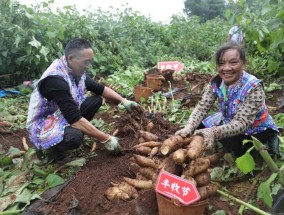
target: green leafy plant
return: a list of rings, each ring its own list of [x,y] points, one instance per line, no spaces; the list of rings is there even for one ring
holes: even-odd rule
[[[284,128],[284,114],[283,113],[278,113],[280,114],[277,114],[274,116],[274,120],[278,128]]]

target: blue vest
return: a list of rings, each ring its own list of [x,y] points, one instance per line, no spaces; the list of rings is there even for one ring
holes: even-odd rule
[[[40,93],[37,84],[31,96],[28,113],[27,124],[27,130],[28,130],[30,139],[33,143],[37,149],[46,149],[51,147],[57,144],[63,140],[64,134],[64,128],[69,125],[57,105],[54,101],[49,101],[43,97]],[[84,92],[85,94],[85,82],[86,76],[84,74],[79,81],[78,86],[76,85],[74,77],[70,73],[70,69],[67,65],[65,57],[63,57],[54,61],[50,66],[44,73],[40,79],[41,81],[48,76],[56,75],[62,77],[69,84],[70,93],[80,110],[80,106],[85,99]]]
[[[257,86],[262,82],[254,76],[247,73],[243,71],[243,75],[240,81],[234,86],[230,90],[227,95],[227,99],[225,99],[222,91],[219,85],[216,80],[218,76],[211,81],[212,88],[218,99],[219,107],[218,112],[204,119],[202,123],[203,123],[205,127],[210,127],[217,126],[230,123],[233,118],[237,112],[239,107],[244,101],[249,93]],[[274,129],[272,130],[278,131],[278,129],[269,113],[265,102],[262,105],[262,106],[258,112],[257,111],[256,117],[253,123],[247,130],[245,133],[247,135],[251,135],[256,133],[260,133],[264,131],[269,128]]]

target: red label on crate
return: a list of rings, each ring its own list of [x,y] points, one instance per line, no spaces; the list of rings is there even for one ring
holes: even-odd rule
[[[181,178],[177,176],[164,171],[160,171],[156,185],[156,192],[160,193],[170,198],[174,198],[179,200],[182,204],[187,205],[188,205],[197,201],[201,198],[194,184],[191,182],[187,180]]]
[[[182,64],[178,61],[169,61],[167,62],[158,62],[158,69],[160,69],[161,71],[170,70],[168,69],[173,70],[176,72],[180,72],[184,67],[183,64]]]

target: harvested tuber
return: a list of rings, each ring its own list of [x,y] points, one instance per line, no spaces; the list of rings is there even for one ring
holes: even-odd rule
[[[163,169],[163,170],[172,174],[179,175],[181,175],[182,171],[182,167],[179,165],[178,165],[174,162],[172,154],[170,156],[165,158],[160,165],[159,168]]]
[[[117,187],[123,192],[128,194],[130,197],[134,198],[134,199],[138,197],[138,193],[136,189],[132,186],[129,184],[125,182],[121,182]]]
[[[113,132],[112,136],[117,136],[118,132],[119,134],[119,129],[117,129]]]
[[[137,147],[135,151],[139,154],[144,155],[149,155],[151,153],[152,149],[152,148],[146,146],[142,146],[138,148]]]
[[[96,145],[97,147],[96,142],[94,142],[90,151],[90,152],[94,152],[96,149]]]
[[[129,166],[129,169],[135,174],[137,174],[139,171],[141,167],[136,163],[134,162],[131,162]],[[135,161],[135,159],[133,160]]]
[[[0,127],[0,134],[11,134],[12,132],[13,131],[6,129],[8,128],[4,128]]]
[[[12,127],[12,124],[10,122],[4,121],[0,121],[0,127]]]
[[[147,142],[143,142],[133,146],[133,148],[138,148],[142,146],[146,146],[151,148],[156,147],[158,147],[162,145],[162,143],[161,142],[153,141],[149,141]]]
[[[151,132],[154,127],[154,123],[153,122],[149,122],[146,127],[146,131],[149,132]]]
[[[194,178],[197,184],[197,186],[204,186],[209,184],[210,182],[210,175],[208,171],[201,173],[195,176]]]
[[[178,136],[173,136],[163,141],[162,145],[160,149],[160,151],[163,155],[167,155],[173,151],[181,147],[184,143],[184,139],[180,136],[176,135]]]
[[[141,168],[138,170],[140,174],[144,176],[146,178],[150,180],[154,180],[157,176],[157,174],[153,168],[148,167],[145,167]]]
[[[23,147],[25,151],[28,151],[29,147],[26,141],[26,138],[24,137],[23,136],[22,141]]]
[[[153,147],[150,153],[149,156],[151,158],[158,153],[159,149],[159,147],[154,147],[154,149]]]
[[[139,130],[141,137],[142,137],[147,141],[158,141],[159,137],[158,139],[158,136],[152,133],[146,131],[140,130]]]
[[[152,180],[141,180],[133,179],[125,177],[123,179],[129,184],[135,187],[135,188],[144,189],[149,189],[153,188],[153,184]]]
[[[106,193],[105,193],[107,198],[110,200],[116,199],[120,199],[125,200],[125,201],[130,199],[130,196],[126,193],[122,192],[118,187],[111,187],[107,189]]]
[[[210,164],[216,164],[225,154],[225,152],[221,151],[222,152],[218,152],[211,155],[206,156],[206,158],[208,158],[210,162]]]
[[[215,195],[218,189],[218,186],[213,184],[210,184],[205,186],[199,187],[197,187],[197,189],[200,195],[200,200],[202,200],[207,199],[207,198],[212,196]]]
[[[191,182],[196,186],[197,186],[197,183],[193,177],[189,176],[183,178]]]
[[[181,165],[187,161],[188,159],[187,154],[187,150],[185,149],[179,148],[181,149],[176,150],[173,154],[173,160],[174,160],[176,164]]]
[[[194,135],[188,147],[188,151],[187,154],[189,158],[193,160],[200,156],[203,149],[203,144],[204,138],[202,136],[196,135]]]
[[[144,138],[140,137],[138,140],[139,143],[141,143],[145,142]]]
[[[137,164],[143,167],[151,167],[155,169],[159,168],[158,167],[158,164],[152,159],[142,156],[134,154],[133,156]]]
[[[210,164],[210,162],[207,158],[201,157],[194,160],[193,160],[189,163],[184,172],[183,175],[185,175],[185,177],[190,176],[194,176],[205,171],[209,168]]]

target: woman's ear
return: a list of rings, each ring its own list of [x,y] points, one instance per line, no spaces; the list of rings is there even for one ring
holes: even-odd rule
[[[243,70],[247,69],[246,68],[247,61],[244,61],[243,64]]]

